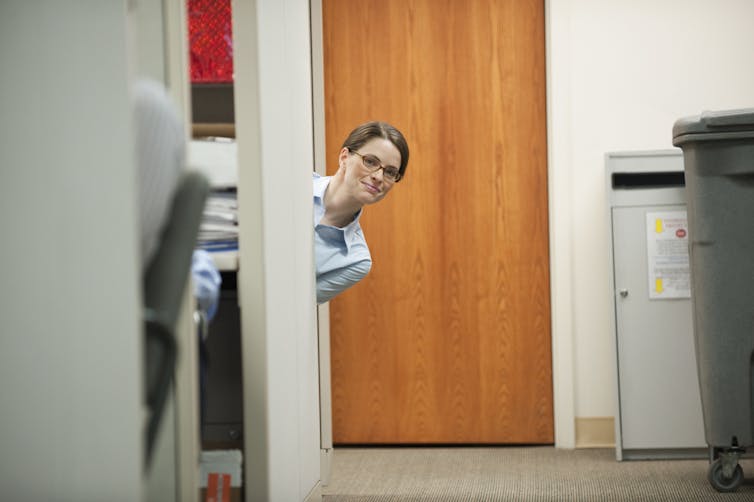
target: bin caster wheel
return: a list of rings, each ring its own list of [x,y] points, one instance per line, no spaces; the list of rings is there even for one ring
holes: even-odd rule
[[[726,477],[723,472],[723,465],[722,461],[719,457],[709,466],[708,475],[708,479],[711,485],[719,492],[733,492],[737,490],[743,481],[743,471],[740,465],[736,464],[731,477]]]

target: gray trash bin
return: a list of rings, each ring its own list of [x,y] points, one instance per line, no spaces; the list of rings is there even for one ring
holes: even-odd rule
[[[754,445],[754,295],[750,294],[754,287],[754,108],[706,113],[697,116],[679,119],[673,127],[673,144],[683,149],[689,231],[694,334],[706,440],[710,448],[709,482],[719,491],[736,491],[744,478],[738,459],[746,448]]]

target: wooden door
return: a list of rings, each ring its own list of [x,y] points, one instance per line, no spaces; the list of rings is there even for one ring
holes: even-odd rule
[[[330,175],[337,169],[337,153],[345,136],[357,125],[371,118],[388,121],[404,132],[412,151],[406,176],[381,203],[366,208],[361,222],[373,257],[372,271],[363,281],[331,302],[331,336],[333,431],[335,444],[420,443],[553,443],[547,199],[544,0],[323,0],[325,84],[326,153]]]

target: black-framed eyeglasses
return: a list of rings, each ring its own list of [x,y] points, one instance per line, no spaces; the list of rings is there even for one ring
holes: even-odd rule
[[[349,149],[349,152],[359,156],[360,157],[365,168],[369,170],[371,174],[381,169],[383,170],[383,177],[387,180],[394,183],[400,181],[402,176],[398,167],[383,165],[378,157],[368,154],[363,155],[356,151]]]

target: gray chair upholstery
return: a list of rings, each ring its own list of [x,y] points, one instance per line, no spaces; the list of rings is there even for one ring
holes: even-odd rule
[[[145,467],[149,466],[158,429],[174,374],[176,358],[176,347],[175,330],[190,272],[192,256],[196,241],[209,188],[208,180],[200,173],[186,172],[181,177],[174,193],[170,210],[165,226],[161,234],[157,250],[147,266],[143,277],[144,295],[146,394],[149,413],[146,435],[146,458]]]

